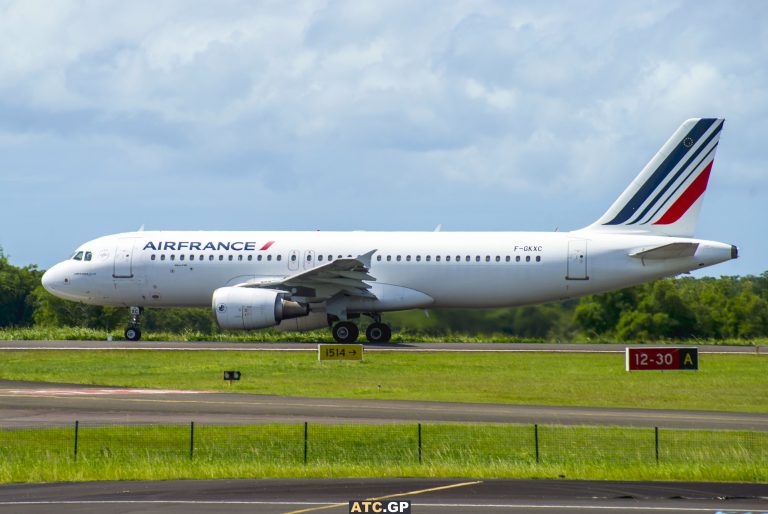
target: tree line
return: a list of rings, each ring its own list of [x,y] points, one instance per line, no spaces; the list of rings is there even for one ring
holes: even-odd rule
[[[664,339],[680,340],[697,339],[750,339],[768,336],[768,271],[758,276],[703,278],[685,277],[661,280],[612,292],[556,303],[515,308],[484,310],[439,310],[387,314],[384,318],[396,328],[436,336],[457,332],[476,334],[500,333],[523,338],[559,340],[618,340],[622,341]],[[90,306],[60,299],[51,295],[41,285],[42,272],[34,265],[22,267],[13,266],[0,249],[0,328],[34,326],[82,327],[109,330],[122,329],[128,318],[127,308]],[[144,330],[178,332],[189,330],[209,334],[217,333],[218,329],[210,309],[186,309],[147,309],[142,319]]]

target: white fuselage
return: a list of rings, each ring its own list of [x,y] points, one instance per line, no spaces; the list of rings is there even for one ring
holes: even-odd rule
[[[379,312],[418,308],[478,308],[516,306],[566,299],[616,289],[713,265],[735,257],[735,249],[728,244],[694,239],[583,230],[572,232],[241,232],[169,231],[124,233],[95,239],[79,247],[82,257],[58,263],[45,274],[44,286],[58,296],[94,305],[158,307],[209,307],[215,289],[268,279],[282,279],[339,258],[356,257],[375,250],[370,260],[371,291],[377,299],[361,298],[349,300],[348,312]],[[659,259],[643,259],[629,255],[677,241],[699,244],[692,256]]]

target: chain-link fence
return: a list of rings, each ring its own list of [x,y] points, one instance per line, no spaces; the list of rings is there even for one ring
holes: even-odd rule
[[[405,463],[485,465],[495,463],[533,463],[552,464],[609,462],[626,464],[643,463],[731,464],[768,465],[768,432],[544,425],[486,424],[313,424],[212,425],[191,423],[187,425],[109,425],[77,422],[70,427],[9,429],[0,429],[0,459],[22,459],[27,458],[108,460],[112,459],[181,457],[196,460],[228,462],[256,462],[266,464],[315,464],[330,463],[363,464]]]

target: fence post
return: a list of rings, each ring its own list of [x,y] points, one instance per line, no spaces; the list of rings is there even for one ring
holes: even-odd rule
[[[78,443],[79,425],[79,421],[77,420],[75,421],[74,432],[74,458],[75,462],[77,460],[78,450]]]
[[[422,428],[421,423],[418,423],[418,452],[419,464],[422,464]]]
[[[190,459],[193,459],[194,447],[194,428],[195,426],[194,421],[191,421],[190,428],[190,444],[189,453]]]
[[[657,425],[655,428],[655,453],[656,463],[659,464],[659,428]]]
[[[307,464],[308,448],[308,422],[304,422],[304,439],[303,458],[305,466]]]
[[[540,461],[539,446],[539,441],[538,424],[535,424],[534,427],[535,449],[535,453],[536,461],[537,465]]]

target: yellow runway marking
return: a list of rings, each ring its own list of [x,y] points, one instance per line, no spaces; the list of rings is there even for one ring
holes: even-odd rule
[[[367,498],[366,501],[377,501],[389,499],[406,496],[412,496],[425,493],[473,485],[482,483],[482,481],[474,481],[470,482],[467,482],[455,484],[414,491],[394,494],[372,498]],[[291,511],[284,514],[297,514],[317,511],[340,507],[347,506],[348,502],[331,504],[319,507],[315,507]]]

